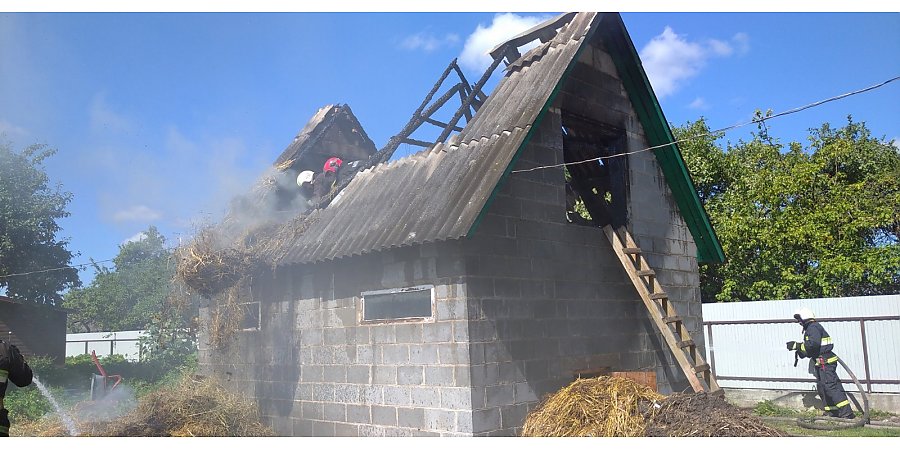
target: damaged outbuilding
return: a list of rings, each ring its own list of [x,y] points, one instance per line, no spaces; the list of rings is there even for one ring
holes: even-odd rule
[[[211,304],[202,310],[201,370],[242,388],[259,404],[261,415],[278,434],[302,436],[451,436],[518,435],[527,412],[544,396],[571,382],[579,374],[605,371],[653,371],[659,392],[716,389],[714,380],[690,375],[684,355],[673,357],[672,331],[660,331],[671,321],[688,357],[702,353],[698,261],[722,261],[721,250],[675,144],[648,151],[637,151],[672,142],[670,132],[618,13],[569,13],[539,25],[497,47],[491,71],[504,60],[507,64],[501,81],[486,99],[480,92],[490,72],[474,85],[462,82],[438,100],[460,96],[460,109],[444,122],[426,115],[437,85],[409,123],[439,125],[445,130],[434,144],[413,140],[408,127],[377,152],[346,106],[322,108],[273,165],[287,179],[349,148],[360,168],[327,195],[291,212],[285,219],[254,228],[224,223],[218,228],[237,230],[195,258],[182,251],[179,274],[201,273],[210,254],[250,255],[237,271],[218,285],[208,286],[209,275],[197,275]],[[229,301],[241,309],[231,339],[213,339],[215,317]],[[405,141],[423,143],[424,151],[388,163],[392,145]],[[583,201],[591,218],[573,219],[572,202]],[[315,138],[329,116],[333,138]],[[647,314],[650,300],[660,302],[663,313]],[[540,45],[520,55],[518,48],[537,39]],[[632,270],[619,258],[635,254]],[[638,276],[652,280],[636,290]],[[702,360],[695,356],[697,374],[703,373]],[[247,208],[260,204],[258,194]]]

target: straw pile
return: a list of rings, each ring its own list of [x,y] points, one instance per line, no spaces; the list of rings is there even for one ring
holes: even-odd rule
[[[660,403],[660,408],[655,408],[646,428],[646,436],[691,437],[757,437],[788,436],[779,430],[766,426],[763,422],[740,409],[727,403],[723,397],[707,395],[703,392],[693,394],[673,394]]]
[[[255,405],[240,398],[210,379],[205,378],[185,377],[176,385],[147,394],[138,403],[134,409],[118,418],[98,418],[94,420],[84,420],[93,416],[85,410],[93,408],[92,402],[81,402],[69,415],[76,420],[80,436],[185,436],[205,437],[268,436],[274,435],[270,429],[259,422]],[[66,430],[56,415],[31,423],[15,424],[11,430],[18,436],[68,436]]]
[[[522,432],[523,436],[563,437],[568,436],[590,437],[615,436],[644,436],[645,422],[641,412],[650,409],[653,403],[665,398],[650,388],[624,378],[601,376],[603,377],[578,379],[546,399],[527,416]]]

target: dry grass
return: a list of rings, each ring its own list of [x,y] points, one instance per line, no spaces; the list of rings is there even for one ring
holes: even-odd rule
[[[82,402],[75,406],[70,414],[76,421],[80,436],[195,436],[201,437],[271,436],[273,431],[260,423],[256,406],[223,387],[211,379],[186,376],[177,385],[155,391],[143,397],[132,411],[116,419],[103,418],[87,422],[83,418],[95,416],[88,411],[97,406],[92,402]],[[53,415],[34,422],[17,424],[12,429],[16,436],[68,436],[67,432],[57,416]]]
[[[664,399],[663,395],[657,393],[650,388],[624,378],[602,376],[604,377],[578,379],[553,395],[548,397],[534,410],[527,416],[522,432],[523,436],[563,437],[568,436],[592,437],[611,436],[644,436],[645,423],[642,412],[655,402]]]

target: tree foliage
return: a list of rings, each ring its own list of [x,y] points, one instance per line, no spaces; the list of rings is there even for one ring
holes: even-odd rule
[[[33,145],[16,152],[9,143],[0,142],[0,288],[5,288],[7,296],[21,301],[38,304],[57,305],[61,302],[61,291],[81,285],[76,268],[68,268],[74,255],[67,249],[68,241],[57,237],[60,230],[58,220],[69,216],[66,207],[72,198],[72,194],[62,190],[61,186],[50,187],[50,180],[43,167],[43,161],[55,154],[55,150],[42,145]]]
[[[66,296],[65,306],[73,310],[69,315],[69,331],[116,331],[144,329],[164,307],[171,288],[171,282],[174,272],[174,264],[172,260],[172,251],[165,246],[165,239],[153,225],[142,233],[142,239],[120,245],[118,254],[114,259],[114,270],[95,264],[96,276],[89,286],[73,290]]]
[[[716,144],[717,136],[692,139],[680,145],[684,158],[728,260],[721,265],[701,265],[701,288],[703,301],[737,301],[886,294],[900,292],[900,151],[887,140],[873,137],[865,125],[848,118],[847,125],[836,129],[827,124],[809,131],[807,147],[792,141],[786,148],[762,126],[749,142],[740,141],[723,149]],[[673,130],[678,139],[710,132],[703,118]]]

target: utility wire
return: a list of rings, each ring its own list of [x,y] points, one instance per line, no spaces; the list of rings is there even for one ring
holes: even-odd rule
[[[527,169],[513,170],[511,173],[527,172],[544,169],[560,167],[604,160],[644,152],[669,146],[698,138],[717,134],[737,128],[758,123],[763,123],[767,120],[795,113],[830,102],[834,101],[879,88],[890,83],[899,80],[900,75],[880,83],[864,88],[822,100],[765,117],[715,130],[666,143],[633,151],[598,157],[580,161],[535,167]]]
[[[765,122],[767,120],[791,114],[834,101],[879,88],[890,83],[899,80],[900,75],[880,83],[864,88],[815,102],[765,117],[747,122],[692,136],[671,142],[634,151],[593,158],[581,161],[536,167],[528,169],[513,170],[512,173],[528,172],[538,170],[585,163],[629,155],[661,148],[702,137],[716,134],[752,124]],[[46,272],[89,266],[98,263],[114,261],[112,258],[83,264],[46,269],[29,272],[0,275],[0,279]]]
[[[108,262],[115,260],[113,259],[108,259],[104,260],[98,261],[93,261],[89,263],[67,266],[46,269],[29,272],[8,274],[6,275],[0,275],[0,279],[4,278],[8,278],[18,276],[22,276],[34,274],[68,269],[73,268],[79,268],[93,265],[97,263]]]

